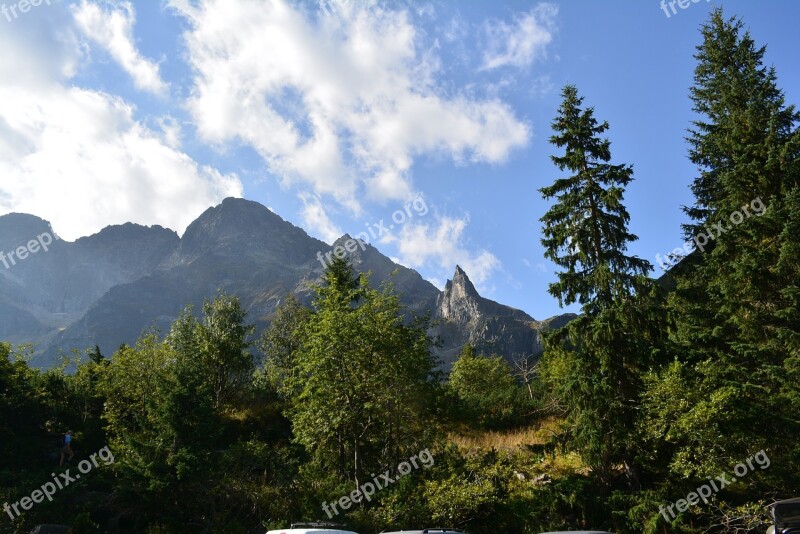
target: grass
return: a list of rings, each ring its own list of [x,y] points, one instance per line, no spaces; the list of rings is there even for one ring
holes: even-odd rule
[[[557,433],[562,421],[557,418],[548,418],[528,427],[503,431],[486,431],[464,428],[450,434],[448,439],[466,453],[491,450],[506,451],[513,455],[518,469],[530,476],[541,474],[547,474],[554,478],[575,474],[587,474],[587,469],[577,453],[564,453],[557,451],[552,456],[533,452],[527,447],[533,445],[542,445],[548,442],[553,435]]]
[[[463,450],[487,450],[494,449],[498,450],[515,451],[529,445],[541,445],[547,443],[560,424],[560,420],[550,417],[530,427],[501,431],[483,431],[464,428],[450,434],[449,440]]]

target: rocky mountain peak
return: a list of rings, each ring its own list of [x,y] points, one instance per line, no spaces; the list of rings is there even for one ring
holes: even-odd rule
[[[470,299],[475,300],[480,299],[480,296],[473,284],[464,270],[458,265],[456,265],[456,269],[452,281],[448,280],[445,289],[445,295],[448,295],[451,300],[456,299],[461,300]]]
[[[462,347],[466,344],[473,345],[480,354],[499,354],[512,358],[522,355],[534,355],[540,353],[541,349],[535,320],[523,311],[503,305],[481,296],[463,269],[458,265],[452,279],[448,281],[435,306],[435,318],[441,322],[439,329],[446,341],[442,349],[443,359],[447,362],[454,361]]]
[[[269,226],[276,231],[285,221],[257,202],[234,198],[225,198],[221,204],[207,209],[193,222],[188,226],[182,240],[186,246],[220,245],[235,239],[239,240],[247,238],[247,234],[254,228],[262,229]]]
[[[239,198],[225,198],[221,204],[207,209],[200,217],[188,226],[175,253],[170,259],[166,266],[172,266],[191,263],[196,260],[214,255],[232,258],[250,257],[265,262],[286,262],[294,266],[313,260],[315,250],[327,248],[327,244],[311,238],[301,229],[286,221],[266,207],[257,202]]]
[[[447,281],[444,291],[440,295],[437,304],[437,311],[440,317],[462,323],[468,323],[480,314],[481,297],[466,273],[460,266],[457,266],[452,280]]]
[[[376,250],[366,242],[353,238],[347,232],[333,243],[330,249],[334,250],[339,246],[345,248],[347,258],[355,265],[359,265],[366,261],[369,249]]]

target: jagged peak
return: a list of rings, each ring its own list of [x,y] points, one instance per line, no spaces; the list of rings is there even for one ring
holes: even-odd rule
[[[229,217],[233,216],[238,217],[246,216],[262,218],[265,217],[269,218],[270,216],[280,218],[268,208],[259,202],[237,197],[226,197],[221,203],[216,206],[209,208],[201,217],[207,213],[211,214],[215,212],[218,216]]]
[[[98,232],[89,236],[79,238],[78,241],[88,240],[100,238],[105,239],[113,239],[123,235],[139,234],[140,235],[148,234],[152,235],[159,234],[168,234],[177,238],[177,234],[175,231],[157,224],[151,225],[145,225],[129,222],[121,224],[108,225]]]
[[[445,294],[450,294],[454,292],[462,294],[467,297],[480,298],[480,296],[467,274],[458,264],[456,267],[452,280],[448,280],[445,289]],[[460,291],[455,291],[457,287]]]

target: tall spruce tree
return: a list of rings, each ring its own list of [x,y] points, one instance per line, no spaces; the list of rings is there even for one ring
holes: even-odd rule
[[[690,94],[698,117],[689,133],[690,158],[700,172],[691,187],[696,202],[685,210],[692,221],[683,227],[688,238],[709,236],[707,247],[694,253],[674,274],[679,286],[669,303],[678,326],[672,338],[682,350],[677,352],[678,361],[648,395],[648,407],[662,406],[652,414],[653,420],[662,419],[663,437],[676,447],[670,467],[678,476],[712,476],[762,447],[769,449],[787,465],[770,473],[796,473],[797,455],[794,445],[771,438],[789,432],[795,436],[800,429],[797,383],[800,330],[798,278],[800,273],[799,218],[800,137],[797,126],[800,115],[784,101],[774,68],[764,66],[765,47],[758,47],[739,19],[726,19],[721,9],[716,9],[702,29],[703,42],[697,47],[695,81]]]
[[[638,238],[628,231],[629,215],[623,203],[624,188],[632,181],[633,168],[623,164],[611,164],[610,141],[601,136],[610,126],[596,121],[593,108],[582,108],[583,100],[574,86],[566,86],[562,92],[563,102],[552,126],[555,133],[549,141],[565,152],[551,159],[559,169],[571,173],[540,190],[545,198],[557,200],[542,218],[545,255],[563,269],[548,290],[563,304],[581,303],[583,315],[547,338],[543,372],[567,411],[568,432],[562,437],[569,446],[579,451],[602,483],[610,484],[616,465],[625,465],[631,486],[638,486],[634,442],[630,435],[635,424],[641,372],[650,359],[652,347],[660,334],[660,316],[656,288],[645,276],[651,267],[647,261],[626,253],[628,244]]]

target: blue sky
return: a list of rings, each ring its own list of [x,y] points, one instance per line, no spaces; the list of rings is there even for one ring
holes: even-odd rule
[[[488,1],[374,2],[363,0],[282,1],[252,0],[190,0],[116,2],[44,0],[23,12],[15,1],[0,0],[7,8],[0,21],[0,213],[29,212],[50,220],[58,234],[69,241],[126,221],[167,226],[181,233],[191,220],[226,196],[242,196],[266,205],[286,219],[329,243],[344,232],[354,235],[383,221],[388,228],[393,214],[415,199],[426,206],[373,242],[383,253],[416,270],[440,287],[460,263],[484,295],[544,319],[561,311],[547,290],[555,269],[542,255],[539,219],[548,207],[536,191],[560,175],[548,158],[554,151],[547,141],[563,84],[574,83],[602,120],[609,120],[614,162],[634,164],[635,178],[626,195],[632,231],[641,238],[630,250],[651,261],[681,245],[682,206],[691,202],[688,186],[695,172],[687,159],[684,138],[692,116],[688,95],[700,26],[716,4],[743,18],[758,44],[768,45],[766,62],[775,66],[789,103],[799,102],[797,22],[800,4],[791,0],[695,2],[667,17],[657,0]]]

